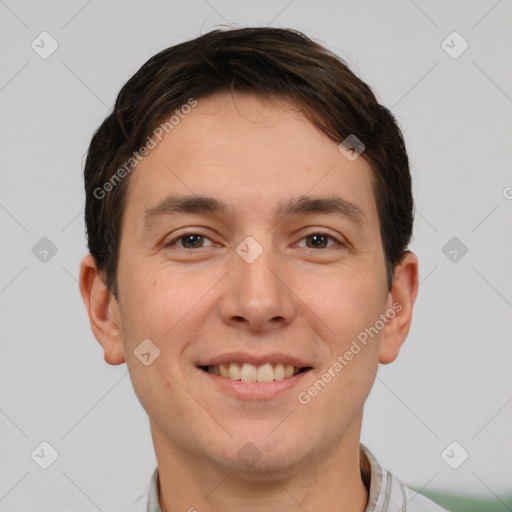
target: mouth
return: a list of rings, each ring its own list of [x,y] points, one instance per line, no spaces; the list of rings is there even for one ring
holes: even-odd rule
[[[207,378],[207,384],[226,396],[231,396],[238,400],[249,401],[270,401],[276,399],[280,396],[286,397],[290,391],[301,383],[314,368],[310,363],[287,354],[280,353],[252,354],[245,352],[231,352],[197,362],[195,365],[199,373]]]
[[[289,379],[299,374],[308,372],[313,368],[310,366],[296,366],[292,364],[279,362],[276,363],[266,362],[260,365],[247,362],[242,363],[233,361],[212,365],[207,365],[199,366],[200,369],[206,372],[225,379],[235,381],[240,381],[246,383],[269,383]]]

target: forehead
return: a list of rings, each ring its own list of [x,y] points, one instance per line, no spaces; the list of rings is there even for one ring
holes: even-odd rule
[[[271,205],[281,205],[295,198],[309,194],[318,197],[336,194],[359,206],[369,219],[376,215],[372,184],[372,170],[362,156],[351,162],[338,149],[338,145],[310,122],[293,103],[274,97],[266,98],[256,95],[218,93],[197,101],[197,105],[186,114],[180,116],[179,121],[136,167],[131,176],[125,209],[136,210],[140,217],[170,193],[186,195],[196,194],[216,197],[232,206],[231,210],[239,213],[263,211]]]

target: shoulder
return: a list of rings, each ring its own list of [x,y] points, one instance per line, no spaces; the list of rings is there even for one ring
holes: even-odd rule
[[[386,471],[389,476],[395,480],[397,484],[401,489],[403,497],[403,510],[409,512],[448,512],[447,510],[431,500],[415,491],[400,481],[397,477]]]
[[[363,453],[366,457],[371,469],[369,503],[365,512],[450,512],[429,499],[415,491],[406,485],[390,472],[381,466],[373,455],[363,444],[361,447]]]
[[[395,476],[385,469],[384,472],[388,480],[391,481],[391,487],[395,496],[398,507],[389,506],[389,512],[395,511],[412,512],[448,512],[447,510],[409,487],[402,482]]]

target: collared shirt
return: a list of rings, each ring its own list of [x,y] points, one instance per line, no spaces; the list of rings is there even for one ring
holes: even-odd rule
[[[414,491],[405,485],[386,469],[382,468],[374,456],[365,446],[361,444],[361,475],[369,493],[368,503],[365,512],[449,512],[430,500]],[[124,509],[123,512],[162,512],[159,502],[159,475],[157,466],[154,471],[150,481],[148,494],[139,497],[128,509]]]

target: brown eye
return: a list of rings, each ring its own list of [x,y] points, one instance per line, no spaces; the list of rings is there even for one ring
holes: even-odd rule
[[[319,248],[325,248],[328,240],[328,237],[324,235],[320,234],[314,234],[312,235],[308,235],[305,239],[311,241],[311,243],[306,245],[308,245],[308,247]]]
[[[166,246],[177,246],[181,248],[188,249],[194,249],[206,247],[204,244],[204,240],[211,240],[205,236],[198,233],[185,233],[167,243]],[[180,242],[178,244],[175,242]]]
[[[190,248],[190,247],[194,248],[202,246],[203,238],[201,235],[193,234],[188,234],[190,235],[185,235],[179,238],[183,241],[183,246],[186,248]]]
[[[330,239],[331,240],[335,241],[334,245],[342,246],[343,244],[338,240],[329,234],[325,233],[317,232],[319,233],[312,233],[304,237],[303,240],[306,240],[306,247],[316,249],[323,249],[328,248],[327,245]]]

